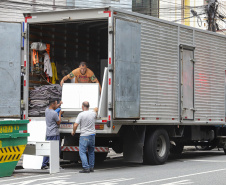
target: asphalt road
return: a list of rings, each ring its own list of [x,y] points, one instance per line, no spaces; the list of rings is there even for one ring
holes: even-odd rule
[[[152,166],[137,164],[125,163],[120,156],[112,156],[102,164],[97,164],[95,167],[95,172],[87,174],[80,174],[78,170],[81,170],[81,164],[66,164],[62,165],[64,169],[61,169],[60,173],[52,175],[48,175],[48,170],[27,170],[23,169],[19,170],[15,170],[12,177],[5,177],[0,179],[0,184],[3,185],[7,184],[8,185],[59,185],[63,184],[72,185],[72,184],[79,185],[139,185],[147,184],[158,185],[180,185],[184,184],[205,185],[222,185],[226,184],[226,157],[223,151],[219,151],[215,149],[211,151],[186,151],[179,157],[173,157],[171,156],[166,164],[157,166]]]

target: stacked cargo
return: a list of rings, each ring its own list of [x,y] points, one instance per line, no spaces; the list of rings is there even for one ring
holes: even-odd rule
[[[29,108],[29,116],[34,117],[41,117],[45,116],[45,110],[49,103],[49,99],[55,99],[60,100],[61,98],[62,87],[58,84],[53,84],[55,85],[46,85],[38,87],[35,87],[34,90],[32,90],[31,89],[29,99],[30,97]]]

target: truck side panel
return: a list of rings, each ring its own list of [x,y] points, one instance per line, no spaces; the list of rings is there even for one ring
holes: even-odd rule
[[[213,121],[218,122],[223,122],[225,118],[225,101],[224,97],[225,95],[224,82],[226,60],[226,38],[220,36],[211,35],[197,31],[195,31],[195,40],[196,44],[195,57],[196,61],[195,66],[195,107],[197,110],[195,113],[195,119],[198,120],[198,119],[209,122]]]
[[[1,43],[0,56],[0,93],[0,117],[16,118],[20,118],[20,101],[21,95],[20,91],[21,87],[21,79],[20,75],[21,69],[21,23],[12,23],[0,22],[0,39]]]
[[[179,94],[178,80],[179,76],[178,71],[179,71],[178,58],[178,27],[173,25],[161,23],[156,21],[150,20],[145,19],[140,17],[135,17],[124,14],[118,13],[116,17],[122,18],[133,21],[137,20],[141,25],[141,69],[140,67],[141,72],[140,95],[141,99],[140,106],[140,116],[142,120],[150,120],[154,121],[159,120],[172,121],[172,117],[176,123],[179,118],[178,102]]]
[[[140,37],[141,33],[140,24],[117,19],[115,22],[115,64],[114,93],[115,91],[114,98],[114,118],[133,119],[140,119],[140,111],[139,107],[140,101],[140,58]],[[133,36],[136,35],[136,37]]]
[[[136,123],[169,124],[177,124],[181,122],[187,124],[207,124],[212,125],[225,124],[225,100],[224,79],[226,66],[225,54],[226,46],[225,37],[221,35],[215,34],[185,26],[179,25],[164,21],[159,21],[154,18],[148,18],[144,16],[136,16],[119,11],[114,17],[130,21],[136,21],[141,24],[141,81],[140,86],[141,90],[140,95],[141,96],[140,111],[141,119]],[[181,90],[183,86],[181,83],[181,77],[180,46],[184,46],[194,48],[194,107],[192,108],[194,111],[194,120],[181,120]]]

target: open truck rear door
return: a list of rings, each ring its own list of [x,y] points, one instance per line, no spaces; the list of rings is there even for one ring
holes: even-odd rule
[[[141,34],[141,25],[138,23],[117,19],[115,19],[114,27],[115,31],[115,38],[114,53],[115,57],[114,64],[114,108],[114,119],[140,119],[140,56],[141,48],[140,50]]]
[[[20,118],[21,90],[21,23],[14,23],[0,22],[0,41],[1,45],[0,54],[0,91],[0,117],[11,118]]]

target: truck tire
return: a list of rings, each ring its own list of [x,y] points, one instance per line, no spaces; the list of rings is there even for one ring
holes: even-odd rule
[[[176,143],[176,145],[171,144],[170,147],[170,154],[176,155],[180,155],[183,151],[184,147],[184,145],[180,143]]]
[[[150,133],[147,133],[144,146],[144,163],[149,164],[155,165],[159,165],[163,164],[167,161],[169,154],[169,149],[170,143],[168,134],[166,130],[164,129],[158,129]]]

